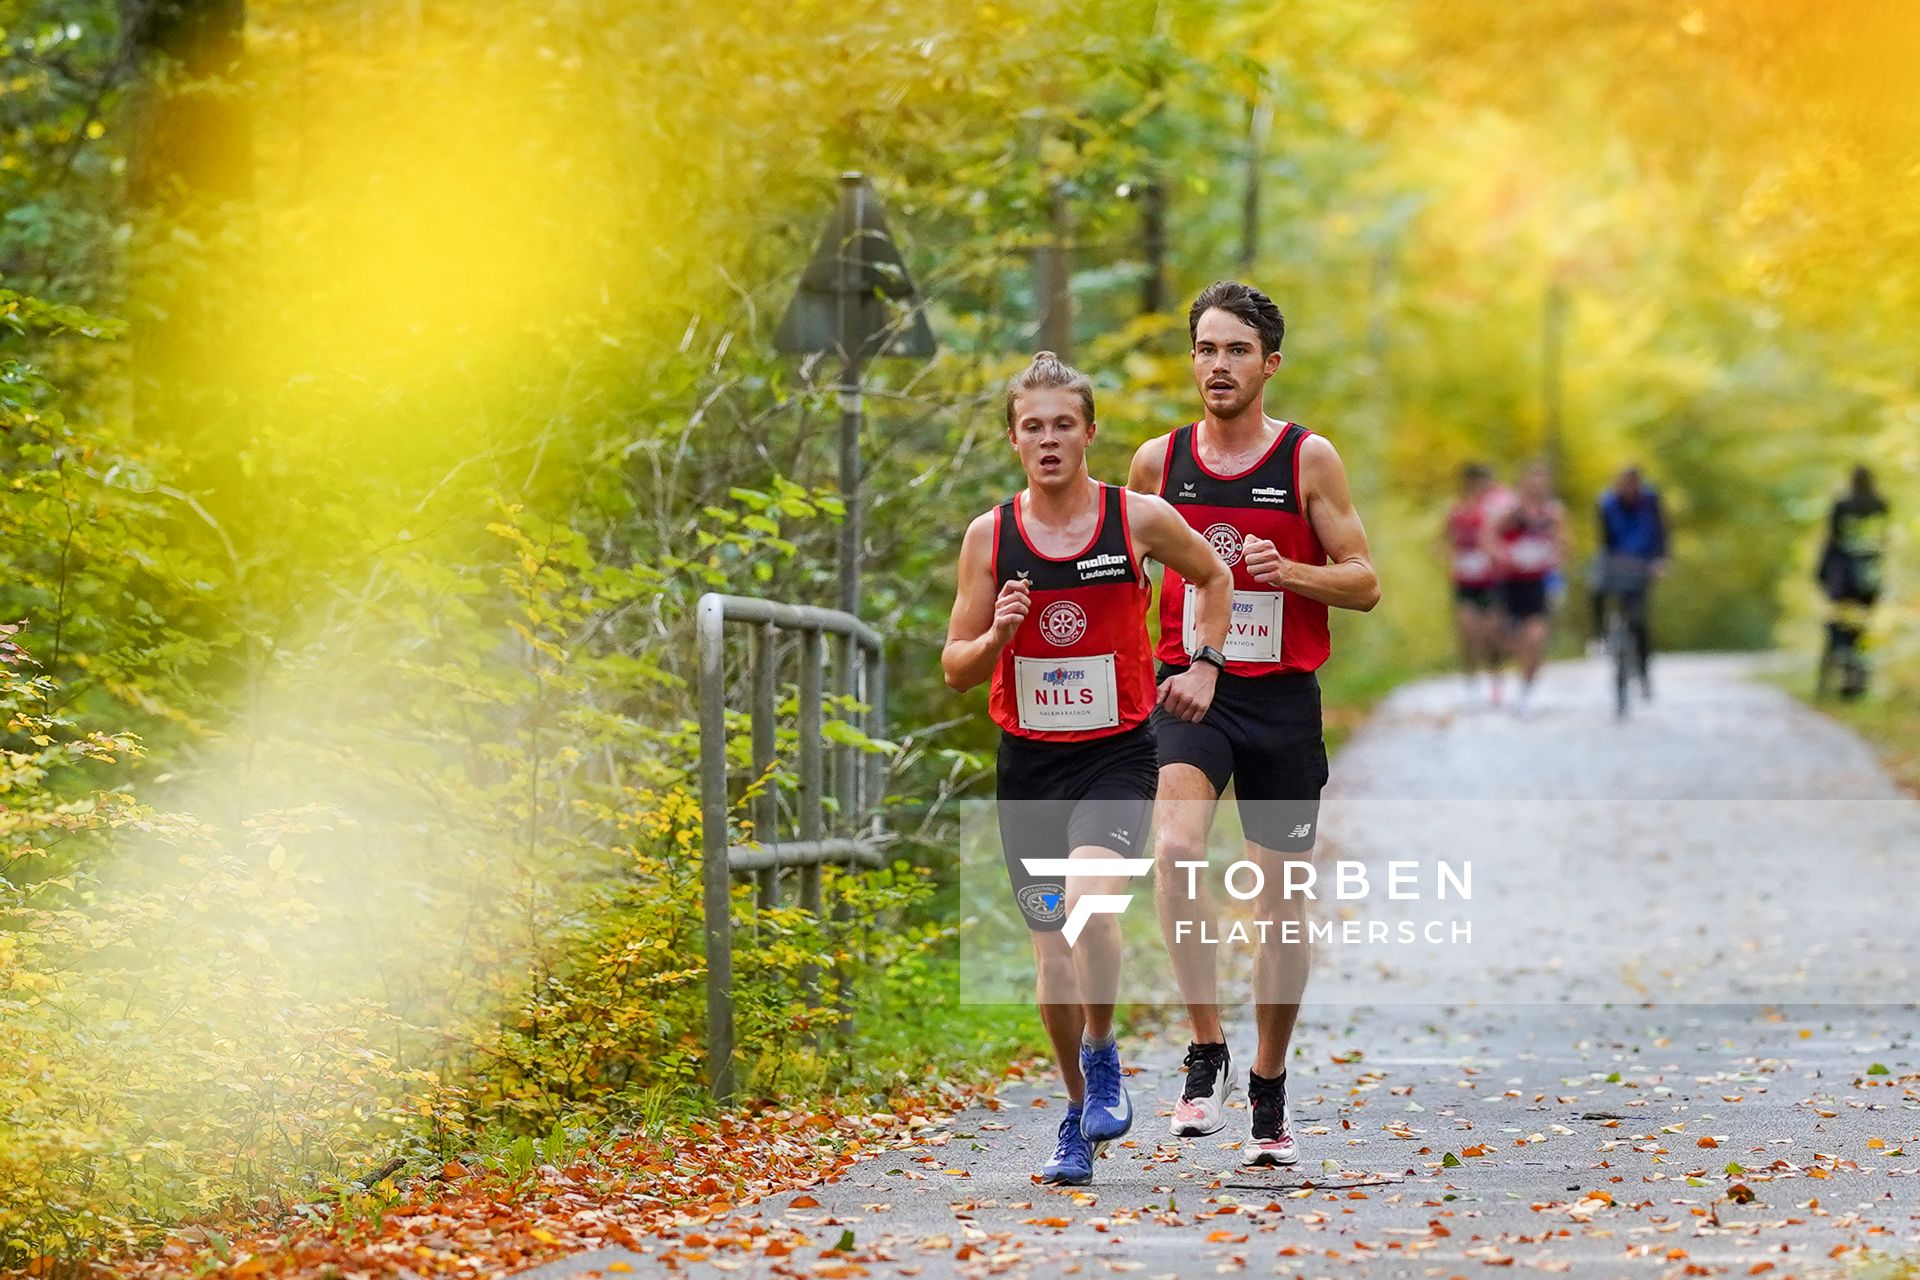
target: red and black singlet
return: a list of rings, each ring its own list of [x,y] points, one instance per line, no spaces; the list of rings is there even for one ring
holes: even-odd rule
[[[1553,537],[1557,514],[1551,505],[1534,510],[1517,503],[1503,515],[1497,529],[1505,574],[1508,579],[1536,580],[1548,577],[1558,567],[1559,553]]]
[[[1009,581],[1023,577],[1030,585],[1030,611],[994,668],[989,712],[1004,731],[1017,736],[1052,741],[1092,740],[1131,730],[1149,718],[1156,692],[1146,617],[1150,585],[1130,542],[1123,488],[1101,483],[1099,520],[1089,545],[1073,555],[1057,558],[1037,552],[1024,535],[1018,495],[996,507],[993,568],[996,594]]]
[[[1245,677],[1315,670],[1327,659],[1330,649],[1326,604],[1263,584],[1246,572],[1243,542],[1249,534],[1272,540],[1283,557],[1314,566],[1326,564],[1326,554],[1306,515],[1299,486],[1299,451],[1311,432],[1295,423],[1287,423],[1266,455],[1246,471],[1229,477],[1213,473],[1199,457],[1196,445],[1197,423],[1179,428],[1170,435],[1160,494],[1211,544],[1233,574],[1233,615],[1224,647],[1228,672]],[[1176,570],[1165,570],[1160,603],[1161,633],[1157,657],[1163,662],[1184,667],[1199,642],[1192,636],[1194,593]]]
[[[1463,498],[1454,505],[1447,518],[1447,534],[1451,550],[1451,578],[1456,585],[1471,588],[1483,588],[1497,585],[1501,578],[1500,569],[1493,556],[1484,549],[1483,537],[1493,506],[1500,500],[1495,492],[1473,498]]]

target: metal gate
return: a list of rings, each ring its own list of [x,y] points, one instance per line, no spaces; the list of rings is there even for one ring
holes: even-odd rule
[[[823,741],[825,671],[831,646],[836,688],[864,706],[856,725],[870,738],[884,738],[885,664],[882,636],[846,612],[708,592],[700,598],[697,611],[704,929],[707,974],[708,1084],[716,1099],[733,1095],[734,1018],[730,894],[734,874],[755,874],[762,907],[780,903],[783,869],[798,869],[800,905],[817,916],[822,911],[820,866],[827,864],[883,866],[886,839],[879,805],[886,779],[884,758],[851,745]],[[750,727],[750,776],[762,782],[748,805],[754,840],[743,845],[732,842],[726,715],[728,709],[726,627],[730,622],[754,626],[746,710]],[[782,631],[797,633],[797,786],[793,815],[783,823],[779,795],[767,782],[776,761],[776,735]]]

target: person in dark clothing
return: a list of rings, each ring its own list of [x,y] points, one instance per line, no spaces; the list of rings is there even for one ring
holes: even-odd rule
[[[1834,501],[1829,514],[1827,538],[1820,557],[1818,580],[1832,607],[1827,626],[1827,638],[1819,673],[1819,694],[1826,696],[1835,675],[1839,676],[1841,696],[1855,699],[1866,691],[1869,671],[1861,648],[1870,612],[1881,594],[1882,564],[1890,521],[1889,507],[1877,490],[1870,468],[1855,466],[1848,491]]]
[[[1639,674],[1643,695],[1650,695],[1649,660],[1652,649],[1647,604],[1652,581],[1664,572],[1668,554],[1667,526],[1658,490],[1645,481],[1637,465],[1625,468],[1613,487],[1601,496],[1598,506],[1599,559],[1592,597],[1594,635],[1604,634],[1607,599],[1617,596],[1626,608],[1639,659]]]

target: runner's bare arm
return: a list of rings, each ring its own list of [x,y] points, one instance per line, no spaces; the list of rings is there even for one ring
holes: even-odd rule
[[[1137,449],[1131,463],[1127,485],[1130,490],[1140,493],[1158,495],[1162,486],[1168,436],[1163,434],[1147,441]]]
[[[1332,444],[1322,436],[1312,435],[1301,444],[1299,468],[1306,513],[1330,563],[1313,566],[1282,557],[1270,541],[1249,537],[1245,542],[1247,571],[1267,585],[1279,587],[1336,607],[1368,612],[1380,601],[1380,589],[1363,525],[1353,505],[1345,468]]]
[[[960,692],[989,680],[1003,648],[1009,643],[1028,610],[1028,590],[1024,581],[1009,582],[995,595],[992,564],[995,524],[992,512],[972,520],[964,536],[958,570],[956,598],[941,661],[947,685]]]
[[[1232,609],[1232,574],[1213,549],[1170,505],[1156,495],[1131,493],[1125,496],[1129,524],[1137,553],[1164,563],[1194,586],[1197,593],[1196,635],[1202,645],[1220,649],[1224,647]],[[1159,685],[1155,702],[1177,717],[1196,722],[1203,718],[1212,700],[1219,672],[1211,663],[1197,662]]]
[[[1138,552],[1176,570],[1198,593],[1196,629],[1201,645],[1219,648],[1224,645],[1232,612],[1232,574],[1210,545],[1164,500],[1154,495],[1134,493],[1127,496],[1129,525]]]

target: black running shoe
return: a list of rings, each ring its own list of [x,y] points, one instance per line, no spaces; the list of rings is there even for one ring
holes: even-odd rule
[[[1225,1106],[1235,1084],[1228,1046],[1223,1042],[1211,1044],[1191,1043],[1185,1059],[1186,1080],[1182,1096],[1175,1108],[1169,1129],[1174,1136],[1205,1136],[1219,1131],[1225,1124]]]
[[[1299,1158],[1292,1130],[1286,1099],[1286,1074],[1284,1070],[1278,1077],[1270,1079],[1249,1072],[1249,1097],[1253,1108],[1251,1136],[1243,1149],[1243,1165],[1255,1166],[1295,1164]]]

